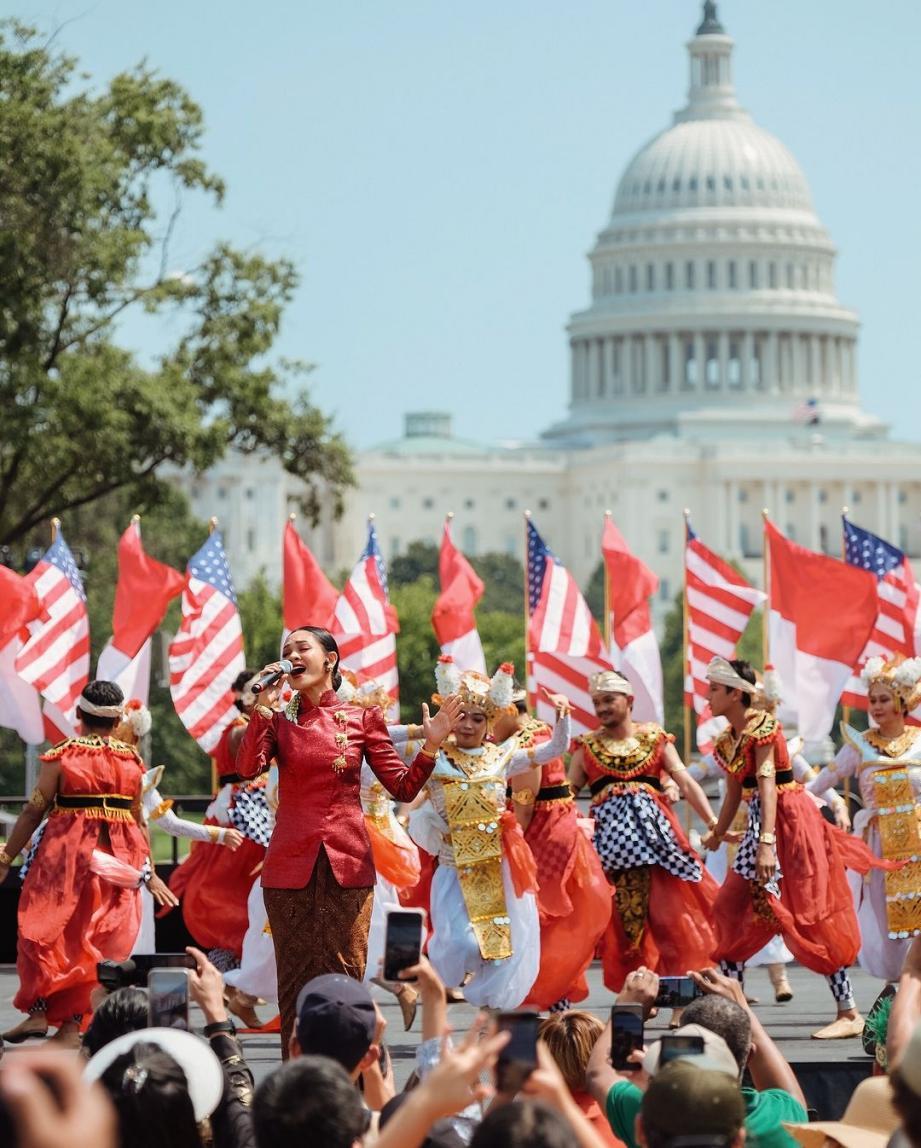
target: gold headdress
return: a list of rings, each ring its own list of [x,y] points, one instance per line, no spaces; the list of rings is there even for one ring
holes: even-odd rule
[[[589,694],[616,693],[630,697],[634,697],[634,690],[628,679],[614,670],[603,670],[588,676]]]
[[[364,708],[375,706],[379,707],[386,717],[389,710],[394,704],[394,700],[383,685],[371,678],[361,681],[353,671],[340,667],[342,682],[336,692],[341,701]]]
[[[897,654],[887,661],[878,656],[869,658],[861,671],[861,678],[868,690],[875,684],[885,685],[899,699],[903,712],[907,712],[915,708],[921,701],[921,658],[906,659],[903,655]]]
[[[439,705],[451,694],[459,695],[462,705],[483,710],[486,715],[488,729],[492,727],[500,716],[517,712],[513,703],[514,685],[514,666],[510,663],[502,663],[491,679],[478,671],[460,671],[450,655],[441,655],[435,668],[436,689],[431,699]]]

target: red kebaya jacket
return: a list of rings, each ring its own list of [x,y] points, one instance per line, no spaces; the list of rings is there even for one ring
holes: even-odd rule
[[[236,770],[242,777],[254,777],[276,759],[279,771],[278,810],[261,878],[264,888],[304,888],[310,880],[321,845],[325,850],[337,882],[344,887],[371,887],[375,882],[375,870],[359,797],[360,768],[364,757],[382,784],[398,801],[412,801],[431,774],[435,761],[420,753],[408,767],[394,749],[380,709],[343,704],[331,689],[315,705],[302,695],[296,723],[279,712],[268,718],[255,709],[237,755]]]

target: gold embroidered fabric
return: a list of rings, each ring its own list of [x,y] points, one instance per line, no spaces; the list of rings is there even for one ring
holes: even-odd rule
[[[37,785],[33,790],[28,803],[29,806],[39,811],[43,811],[49,804],[48,800],[40,788]]]
[[[727,773],[737,775],[745,770],[747,751],[751,745],[764,745],[773,740],[778,724],[774,716],[765,712],[757,712],[751,716],[741,734],[737,735],[730,725],[715,740],[713,753],[718,765]]]
[[[112,737],[106,739],[99,735],[95,734],[69,738],[54,746],[41,756],[42,761],[54,760],[63,755],[65,751],[72,747],[77,746],[85,748],[107,748],[119,756],[134,758],[140,760],[135,748]]]
[[[581,736],[580,742],[589,752],[597,765],[603,772],[622,778],[626,778],[653,771],[657,765],[665,746],[673,740],[660,726],[651,723],[635,726],[632,736],[622,739],[614,739],[602,730],[595,730]]]
[[[486,960],[506,959],[512,955],[510,923],[502,878],[502,838],[499,820],[504,800],[504,784],[492,780],[442,782],[446,814],[460,887],[481,955]]]
[[[149,815],[149,820],[158,820],[171,809],[174,803],[174,799],[165,799],[158,804]]]
[[[895,738],[885,738],[875,729],[869,729],[863,734],[867,743],[887,758],[900,758],[910,750],[919,736],[919,730],[910,728]]]
[[[550,727],[545,723],[535,718],[528,716],[523,727],[517,731],[517,738],[519,747],[526,750],[534,747],[534,743],[538,735],[542,733],[550,733]]]
[[[506,756],[495,743],[486,742],[482,747],[482,753],[468,753],[453,744],[442,745],[440,751],[444,757],[470,780],[476,780],[481,777],[490,776],[494,773],[497,760]]]
[[[753,904],[754,914],[757,919],[771,925],[776,933],[780,932],[780,925],[773,911],[771,903],[771,895],[756,881],[749,882]]]
[[[619,871],[614,875],[615,903],[623,928],[632,948],[639,947],[647,920],[652,871],[651,866],[642,866]]]
[[[885,874],[888,925],[890,937],[903,938],[921,933],[921,808],[916,803],[908,771],[903,766],[879,770],[873,775],[882,855],[885,859],[906,862],[902,868]]]

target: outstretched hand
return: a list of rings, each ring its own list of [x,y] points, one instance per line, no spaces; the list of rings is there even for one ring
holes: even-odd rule
[[[460,698],[455,693],[446,698],[435,715],[431,717],[427,703],[423,703],[422,708],[423,719],[422,723],[424,740],[430,746],[438,747],[453,730],[459,718],[462,708]]]

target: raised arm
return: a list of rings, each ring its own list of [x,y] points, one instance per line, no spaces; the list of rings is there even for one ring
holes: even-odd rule
[[[207,826],[179,817],[172,811],[172,800],[163,800],[157,787],[146,789],[143,798],[143,804],[149,822],[171,836],[229,846],[234,851],[242,841],[242,836],[237,829],[216,826]]]
[[[389,736],[382,714],[378,707],[371,707],[363,714],[365,758],[378,779],[396,800],[406,802],[413,800],[428,779],[434,767],[436,754],[443,741],[453,729],[461,708],[460,702],[455,694],[446,699],[436,715],[431,718],[427,705],[423,704],[423,719],[424,743],[412,763],[408,765],[402,760]]]
[[[536,765],[540,766],[562,755],[570,742],[571,720],[567,702],[565,707],[558,708],[558,715],[551,738],[540,746],[516,750],[511,756],[507,776],[511,776],[529,769]]]

